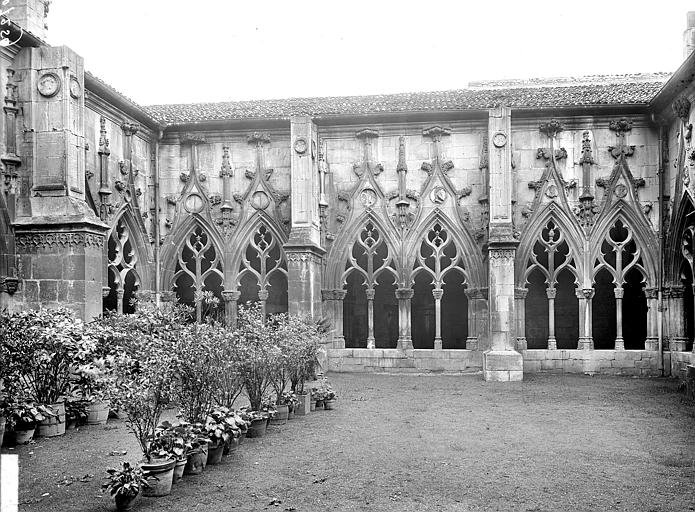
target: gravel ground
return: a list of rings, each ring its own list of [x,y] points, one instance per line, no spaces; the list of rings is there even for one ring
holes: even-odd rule
[[[265,438],[247,440],[237,453],[198,476],[186,476],[166,498],[141,498],[137,511],[226,511],[230,510],[313,511],[331,510],[464,511],[695,511],[695,406],[684,401],[673,380],[559,375],[526,376],[523,383],[484,383],[479,376],[429,375],[333,374],[328,375],[339,397],[336,411],[318,411],[270,429]],[[85,427],[56,439],[44,439],[8,452],[20,454],[20,511],[114,511],[113,502],[99,489],[106,466],[116,466],[121,458],[134,461],[139,457],[137,445],[122,421],[112,420],[104,427]],[[114,450],[128,450],[125,457],[108,455]]]

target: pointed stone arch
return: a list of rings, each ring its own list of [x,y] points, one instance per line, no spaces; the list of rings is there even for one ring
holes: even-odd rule
[[[162,273],[165,280],[165,285],[163,289],[175,291],[178,301],[195,307],[197,320],[201,321],[203,316],[210,313],[221,317],[221,306],[224,275],[223,271],[224,265],[222,245],[216,237],[217,233],[201,219],[191,217],[179,225],[179,231],[169,247],[164,259],[166,271]]]
[[[106,237],[107,265],[107,281],[110,291],[104,298],[104,309],[111,309],[123,314],[135,311],[131,302],[134,297],[135,291],[149,290],[153,288],[154,278],[151,274],[152,252],[149,241],[144,238],[141,224],[135,210],[128,202],[114,216],[114,220]]]

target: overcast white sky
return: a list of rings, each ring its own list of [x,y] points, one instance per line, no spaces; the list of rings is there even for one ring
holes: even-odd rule
[[[366,0],[335,1],[243,0],[53,0],[48,19],[50,44],[65,44],[84,57],[86,68],[140,104],[197,102],[311,96],[385,93],[462,88],[473,80],[665,71],[674,71],[682,61],[682,38],[688,9],[695,10],[693,0],[675,0],[618,2],[607,0],[478,0],[474,2],[448,0],[396,1]]]

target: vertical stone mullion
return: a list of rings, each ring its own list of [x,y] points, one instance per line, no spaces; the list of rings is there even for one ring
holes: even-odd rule
[[[431,291],[435,301],[435,327],[434,350],[441,350],[443,344],[441,334],[441,302],[443,294],[443,290],[440,288],[436,288]]]
[[[411,307],[411,300],[414,294],[414,290],[411,288],[398,288],[396,291],[396,296],[398,300],[399,310],[399,335],[397,348],[401,350],[410,350],[414,347],[412,345],[411,326],[411,317],[410,313]]]
[[[238,301],[241,295],[241,291],[229,290],[223,290],[222,294],[225,305],[225,319],[227,326],[233,329],[237,327],[237,307]]]
[[[579,317],[579,331],[578,350],[593,350],[592,325],[592,317],[591,304],[594,293],[594,289],[578,289],[574,291],[578,299]]]
[[[685,327],[685,322],[683,298],[684,294],[684,286],[672,286],[669,291],[669,351],[684,351],[686,346],[687,341]]]
[[[555,336],[555,301],[557,289],[553,287],[546,288],[546,293],[548,300],[548,324],[549,328],[548,333],[548,350],[557,350],[557,344]]]
[[[616,286],[614,289],[615,298],[616,302],[616,329],[615,350],[624,350],[623,328],[623,324],[622,303],[624,295],[624,288]]]
[[[375,349],[374,326],[374,300],[375,292],[374,288],[369,287],[366,291],[366,294],[368,302],[368,328],[367,349]]]

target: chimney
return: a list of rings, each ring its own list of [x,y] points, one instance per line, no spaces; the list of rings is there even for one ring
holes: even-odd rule
[[[46,20],[48,13],[51,0],[0,0],[0,9],[10,20],[18,25],[24,30],[29,32],[40,39],[46,40],[47,32],[47,28]]]
[[[695,50],[695,11],[689,11],[687,14],[687,27],[683,35],[683,42],[684,60],[688,58],[691,53]]]

